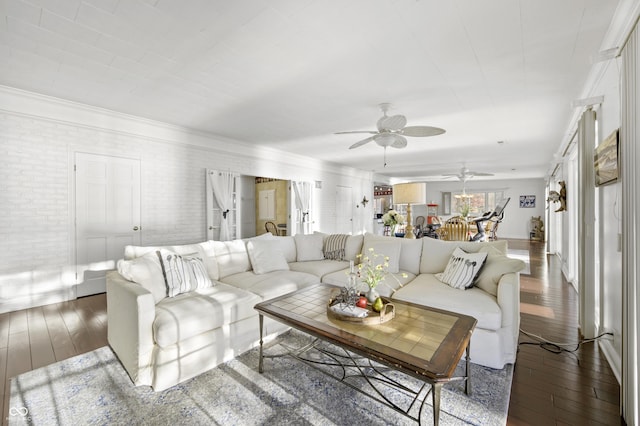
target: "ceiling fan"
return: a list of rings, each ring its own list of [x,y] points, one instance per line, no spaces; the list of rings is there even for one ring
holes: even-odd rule
[[[407,146],[407,140],[404,136],[413,137],[426,137],[439,135],[445,133],[444,129],[428,126],[406,126],[407,121],[405,116],[401,115],[388,116],[387,113],[391,107],[391,103],[382,103],[379,105],[384,115],[377,121],[377,131],[370,130],[362,131],[353,131],[337,132],[334,134],[352,134],[363,133],[373,135],[351,145],[348,149],[353,149],[374,141],[385,149],[389,146],[395,148],[403,148]]]
[[[472,178],[476,176],[495,176],[491,173],[486,173],[473,171],[469,170],[466,166],[462,166],[461,170],[457,173],[443,174],[443,176],[451,177],[455,177],[463,183]]]

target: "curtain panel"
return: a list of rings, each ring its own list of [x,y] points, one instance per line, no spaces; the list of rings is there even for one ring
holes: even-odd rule
[[[233,209],[233,194],[235,179],[235,174],[223,171],[214,171],[214,173],[210,173],[209,176],[213,190],[213,194],[216,201],[221,210],[220,221],[220,241],[227,241],[231,239],[231,236],[229,222],[231,218],[230,214]]]
[[[294,180],[293,185],[295,196],[295,204],[298,212],[297,217],[297,233],[305,234],[310,233],[310,225],[311,213],[310,209],[311,197],[311,184],[308,182],[295,182]]]

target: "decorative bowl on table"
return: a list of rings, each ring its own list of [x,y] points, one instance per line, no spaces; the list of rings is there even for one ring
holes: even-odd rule
[[[371,303],[368,303],[366,309],[348,305],[337,301],[335,297],[330,297],[327,307],[327,317],[343,321],[368,325],[381,324],[389,321],[395,317],[395,307],[389,298],[380,296],[383,302],[383,308],[378,312],[374,310]]]

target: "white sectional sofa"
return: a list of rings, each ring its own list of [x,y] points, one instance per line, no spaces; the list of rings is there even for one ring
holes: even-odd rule
[[[210,241],[189,245],[162,247],[127,247],[117,270],[107,274],[108,341],[135,384],[152,386],[158,392],[204,372],[256,345],[259,339],[258,314],[253,308],[256,303],[317,283],[345,285],[350,260],[357,262],[359,253],[367,253],[370,248],[390,257],[390,271],[394,274],[376,288],[382,295],[466,314],[479,319],[471,341],[471,362],[499,369],[515,361],[519,326],[519,271],[524,265],[522,261],[506,257],[507,242],[474,243],[468,242],[447,242],[426,238],[414,240],[372,235],[336,236],[316,234],[277,237],[267,234],[254,238],[224,242]],[[476,287],[464,290],[453,288],[437,279],[435,274],[444,271],[456,246],[468,252],[487,252],[487,259],[476,281]],[[172,281],[173,270],[165,260],[179,254],[185,263],[197,257],[186,284]],[[272,337],[286,329],[285,325],[266,319],[265,326],[267,336]]]

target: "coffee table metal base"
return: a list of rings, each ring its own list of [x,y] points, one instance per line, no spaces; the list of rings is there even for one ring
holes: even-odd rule
[[[366,357],[352,353],[346,348],[337,346],[334,342],[329,342],[333,345],[330,349],[321,347],[321,339],[309,336],[310,343],[297,348],[291,348],[281,344],[288,352],[276,354],[265,354],[263,348],[263,316],[260,314],[260,339],[259,372],[264,373],[264,359],[288,356],[293,357],[317,369],[328,376],[387,406],[421,424],[423,408],[427,399],[431,393],[433,409],[433,424],[438,425],[439,421],[441,394],[442,386],[446,383],[427,380],[424,376],[412,375],[417,378],[423,383],[419,387],[415,388],[402,383],[392,374],[388,374],[396,369],[375,362]],[[469,374],[469,346],[467,346],[464,376],[447,378],[447,383],[454,381],[465,381],[465,392],[468,396],[471,391],[471,386]],[[389,388],[408,396],[408,403],[402,406],[396,403],[387,396],[384,391],[384,387]],[[363,388],[355,385],[359,379],[365,380],[367,386]],[[416,405],[420,404],[417,416],[412,416],[410,412]],[[339,349],[338,353],[333,348]]]

